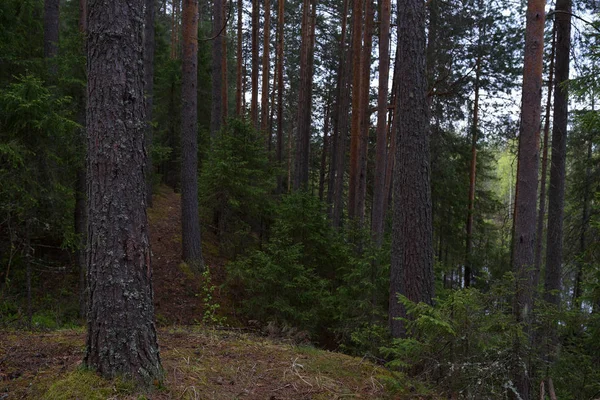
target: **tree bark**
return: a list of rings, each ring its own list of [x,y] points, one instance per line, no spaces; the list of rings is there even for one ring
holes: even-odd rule
[[[60,0],[44,0],[44,57],[49,60],[57,56],[58,52],[59,32],[59,14]],[[57,71],[57,65],[51,61],[49,61],[49,69],[50,75],[56,75]]]
[[[344,10],[343,8],[341,35],[339,46],[339,59],[337,83],[337,97],[333,123],[334,127],[333,143],[332,150],[327,201],[329,205],[329,213],[333,227],[338,228],[341,226],[341,220],[343,209],[343,192],[344,186],[345,164],[346,145],[349,119],[350,79],[351,72],[350,53],[347,43],[347,27],[349,7],[349,0],[344,0]]]
[[[182,85],[182,146],[181,183],[182,191],[181,196],[182,218],[182,259],[195,270],[202,270],[203,262],[201,246],[201,237],[198,206],[198,142],[197,93],[197,75],[198,43],[197,39],[198,25],[198,0],[184,0],[183,7],[183,40]]]
[[[549,139],[550,117],[551,112],[553,85],[554,61],[555,50],[556,24],[553,24],[551,51],[549,70],[548,89],[544,128],[543,143],[542,164],[540,182],[540,187],[539,206],[536,235],[536,249],[534,265],[534,275],[533,287],[537,287],[541,270],[544,224],[546,204],[546,188],[547,166]]]
[[[580,256],[585,258],[587,239],[587,232],[589,224],[590,212],[590,188],[592,180],[592,173],[591,169],[592,159],[593,143],[591,138],[588,140],[586,165],[583,197],[582,218],[581,223],[579,246]],[[582,281],[583,277],[583,262],[578,260],[575,282],[573,292],[573,301],[574,309],[581,310]],[[592,109],[594,108],[592,104]]]
[[[330,139],[329,133],[330,107],[329,95],[326,100],[326,105],[324,121],[323,142],[321,157],[321,165],[319,179],[319,198],[322,202],[324,197],[325,180],[327,164],[327,157]]]
[[[211,110],[210,137],[214,140],[221,128],[223,117],[222,113],[223,101],[222,97],[223,93],[223,49],[223,34],[221,31],[223,28],[223,4],[224,0],[213,0],[213,24],[212,57],[212,103]]]
[[[385,182],[387,157],[387,122],[389,71],[390,65],[389,51],[390,41],[390,34],[391,4],[390,0],[380,0],[379,52],[378,114],[377,119],[376,154],[371,225],[372,236],[377,248],[381,247],[383,239],[384,223]]]
[[[515,303],[513,309],[517,322],[524,324],[526,333],[530,331],[533,301],[533,276],[535,245],[537,189],[538,182],[539,142],[541,107],[543,52],[545,5],[545,0],[528,0],[526,20],[524,69],[523,80],[521,120],[521,128],[519,140],[519,154],[515,210],[513,244],[513,265],[516,281]],[[530,399],[530,387],[529,368],[524,368],[526,357],[524,346],[517,337],[515,344],[514,381],[519,394],[525,400]]]
[[[243,94],[242,71],[243,60],[242,51],[242,29],[243,21],[242,17],[243,5],[243,0],[238,0],[237,5],[237,56],[236,79],[236,114],[238,118],[242,118],[242,92]]]
[[[362,108],[361,85],[363,66],[362,60],[364,56],[362,48],[363,8],[364,0],[353,0],[352,46],[353,62],[352,85],[352,108],[351,131],[350,154],[349,197],[348,202],[348,215],[350,219],[355,221],[358,217],[357,198],[357,194],[360,189],[359,184],[360,165],[361,125],[362,118],[361,115]]]
[[[85,364],[108,379],[123,375],[149,387],[155,380],[163,379],[154,323],[151,258],[146,209],[146,189],[144,173],[146,154],[144,147],[145,113],[144,99],[143,36],[143,0],[106,0],[89,3],[88,46],[88,94],[87,115],[89,184],[88,189],[88,245],[89,309]]]
[[[146,182],[146,202],[148,207],[152,207],[152,178],[153,168],[151,152],[153,135],[152,118],[153,120],[153,90],[154,68],[154,61],[155,41],[154,37],[155,29],[154,25],[155,17],[155,0],[145,0],[145,6],[144,59],[145,99],[146,115],[145,146],[147,154],[146,171],[145,170]]]
[[[283,83],[284,45],[284,22],[285,12],[284,8],[285,4],[285,0],[277,0],[278,2],[277,48],[277,133],[276,156],[278,166],[282,167],[283,161],[283,92],[284,88]],[[278,193],[283,193],[283,177],[278,175]]]
[[[252,125],[257,129],[259,128],[258,121],[258,86],[259,58],[258,47],[259,19],[259,4],[258,0],[252,0],[252,45],[251,68],[252,68],[251,75],[251,84],[252,88],[251,99],[251,117]]]
[[[228,99],[228,59],[227,55],[228,51],[227,40],[227,32],[225,27],[223,27],[224,30],[221,36],[222,50],[221,54],[222,88],[221,101],[222,99],[221,120],[221,124],[226,126],[229,112]],[[222,20],[225,25],[228,19],[228,9],[229,6],[225,0],[225,6],[221,8],[223,13]]]
[[[261,104],[261,129],[265,136],[265,143],[267,143],[267,147],[270,140],[270,136],[268,133],[269,99],[269,87],[270,65],[269,50],[270,52],[270,23],[271,19],[270,10],[270,0],[264,0],[264,23],[263,44],[262,67],[262,81]]]
[[[398,59],[403,61],[397,64],[398,72],[395,124],[397,130],[396,169],[394,176],[394,209],[391,264],[389,319],[391,332],[394,337],[400,337],[405,333],[403,324],[396,317],[406,317],[405,311],[397,299],[397,293],[402,294],[412,301],[432,304],[434,293],[432,218],[430,179],[429,114],[426,92],[427,88],[425,58],[425,3],[420,0],[400,0],[398,4]]]

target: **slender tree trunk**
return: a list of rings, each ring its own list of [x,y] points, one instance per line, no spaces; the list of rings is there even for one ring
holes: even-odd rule
[[[222,97],[223,91],[223,40],[223,35],[222,31],[224,22],[223,15],[223,4],[224,0],[213,0],[213,28],[212,53],[212,103],[211,112],[210,133],[211,139],[215,139],[221,128],[223,117],[222,113],[223,101]]]
[[[589,222],[590,214],[589,210],[590,192],[592,173],[591,169],[592,159],[593,141],[592,143],[591,137],[588,141],[586,167],[583,197],[582,215],[580,237],[580,256],[585,258],[587,240],[586,239]],[[578,261],[575,281],[573,293],[573,301],[574,309],[581,310],[582,281],[583,277],[583,261]]]
[[[398,70],[397,99],[395,120],[397,132],[396,166],[394,188],[394,212],[392,242],[389,318],[392,336],[399,337],[405,333],[402,322],[395,318],[406,317],[405,311],[397,299],[397,293],[404,295],[411,301],[432,304],[434,294],[432,212],[430,180],[429,121],[425,58],[425,3],[420,0],[400,0],[398,4],[398,60],[403,60],[397,66]]]
[[[302,33],[300,66],[300,85],[297,120],[295,162],[293,186],[294,190],[308,189],[309,171],[309,157],[311,125],[312,91],[312,76],[311,53],[313,45],[312,26],[311,2],[308,0],[303,1]]]
[[[183,7],[183,36],[184,44],[183,48],[182,79],[182,146],[181,183],[182,191],[181,195],[182,215],[182,259],[195,270],[202,270],[203,262],[201,246],[201,237],[198,206],[198,158],[197,91],[197,75],[198,43],[197,39],[198,25],[198,0],[184,0]]]
[[[350,154],[349,196],[348,205],[348,215],[350,219],[355,221],[358,217],[357,198],[357,194],[359,190],[360,158],[361,130],[361,123],[362,119],[361,114],[362,108],[361,85],[363,66],[362,60],[364,56],[362,49],[363,8],[364,0],[353,0],[352,46],[353,62],[352,85],[352,112],[351,131]]]
[[[252,39],[251,82],[252,89],[251,98],[251,119],[253,126],[257,129],[259,128],[258,121],[258,98],[259,52],[258,46],[259,22],[259,0],[252,0]]]
[[[237,0],[237,52],[236,95],[236,114],[238,118],[242,118],[242,94],[243,90],[242,85],[242,67],[243,63],[242,48],[242,39],[243,13],[243,0]]]
[[[327,156],[329,148],[330,137],[329,136],[330,105],[329,97],[328,95],[325,113],[324,127],[323,140],[323,146],[321,156],[321,165],[319,179],[319,199],[323,202],[324,194],[325,180],[327,164]]]
[[[284,47],[284,23],[285,11],[284,13],[285,0],[277,0],[278,2],[277,48],[277,133],[276,156],[278,166],[282,167],[283,159],[283,92],[284,88],[283,83]],[[283,193],[283,177],[278,175],[278,193]]]
[[[224,30],[221,36],[222,49],[221,56],[222,84],[222,95],[221,93],[222,105],[221,114],[222,118],[221,121],[222,125],[226,125],[229,111],[228,102],[228,68],[227,55],[228,51],[227,40],[227,31],[225,27],[223,27]],[[228,10],[229,6],[226,0],[224,3],[222,20],[224,25],[227,23],[228,17]]]
[[[397,99],[396,99],[398,79],[397,78],[398,65],[397,54],[396,56],[394,71],[394,79],[393,79],[391,95],[392,95],[391,106],[389,109],[388,124],[387,128],[389,147],[386,160],[387,160],[385,176],[385,187],[384,191],[385,195],[383,209],[384,220],[388,210],[389,205],[392,201],[393,187],[393,175],[395,164],[396,142],[396,127],[395,127],[397,120],[395,117]]]
[[[472,246],[473,224],[473,218],[475,197],[476,177],[477,149],[477,139],[478,135],[480,84],[482,55],[480,54],[477,56],[476,67],[475,87],[474,89],[475,95],[474,100],[472,126],[471,160],[470,169],[470,181],[468,201],[468,212],[466,226],[466,242],[465,263],[464,286],[468,288],[471,284],[472,266]],[[481,37],[482,32],[479,32]]]
[[[525,50],[521,121],[521,128],[519,140],[519,158],[518,165],[515,210],[513,244],[513,266],[516,277],[515,303],[513,309],[517,322],[524,324],[526,333],[530,331],[533,301],[533,275],[535,248],[537,191],[539,155],[539,134],[541,110],[543,51],[545,7],[545,0],[528,0],[525,42]],[[519,394],[525,400],[530,399],[530,386],[529,369],[524,366],[527,358],[524,344],[516,337],[515,342],[514,381]]]
[[[269,53],[270,51],[270,23],[271,19],[270,8],[270,0],[264,0],[264,24],[262,66],[262,82],[261,105],[261,129],[265,136],[267,147],[270,140],[270,136],[268,133],[269,99],[269,91],[270,63]]]
[[[337,98],[333,124],[334,130],[331,165],[329,180],[328,200],[330,217],[332,226],[338,228],[341,226],[341,220],[343,208],[343,197],[345,166],[346,142],[347,138],[349,118],[350,80],[351,70],[350,53],[350,49],[347,44],[347,27],[349,8],[349,0],[344,0],[344,9],[342,17],[342,25],[341,36],[339,46],[339,61],[337,83]]]
[[[154,68],[154,57],[155,45],[154,34],[155,30],[154,26],[155,16],[155,0],[146,0],[145,4],[144,61],[145,97],[146,117],[145,146],[147,154],[147,159],[145,175],[146,177],[146,202],[148,207],[152,207],[152,191],[153,187],[152,182],[153,166],[151,153],[153,134],[152,120],[153,116],[153,90]]]
[[[542,168],[541,169],[540,186],[539,207],[536,234],[536,248],[534,270],[534,275],[533,287],[536,289],[539,283],[539,278],[541,270],[543,243],[544,224],[546,204],[546,191],[547,165],[549,141],[549,135],[551,108],[552,102],[555,45],[556,31],[556,23],[553,23],[553,27],[550,62],[549,69],[548,90],[546,108],[543,139]]]
[[[179,58],[179,27],[180,5],[180,0],[172,0],[172,14],[171,19],[172,17],[171,36],[171,59],[174,60]]]
[[[49,71],[52,76],[57,75],[57,66],[51,59],[57,56],[58,52],[59,30],[59,14],[60,0],[44,0],[44,56],[49,64]]]
[[[88,266],[90,308],[88,322],[85,364],[108,379],[123,375],[148,386],[163,377],[154,322],[151,257],[146,208],[146,189],[144,172],[146,155],[144,147],[145,114],[144,97],[143,38],[144,27],[143,0],[114,0],[89,3],[88,48],[88,94],[87,115],[89,184],[88,189]]]
[[[31,256],[30,226],[29,219],[27,219],[25,233],[25,252],[26,274],[27,305],[27,325],[29,330],[33,329],[32,328],[32,317],[33,313],[32,300],[32,279]]]
[[[387,121],[388,99],[388,88],[390,61],[389,55],[390,35],[391,4],[390,0],[380,0],[379,52],[379,74],[378,97],[378,107],[376,149],[376,155],[371,226],[372,236],[377,247],[381,247],[383,239],[384,225],[385,180],[386,176],[387,150]]]
[[[374,13],[373,0],[365,0],[365,17],[363,47],[363,54],[361,59],[362,65],[361,72],[361,116],[359,154],[359,167],[358,188],[356,194],[356,208],[357,222],[361,228],[364,224],[366,204],[367,180],[368,146],[370,130],[370,92],[371,74],[370,76],[373,29]]]

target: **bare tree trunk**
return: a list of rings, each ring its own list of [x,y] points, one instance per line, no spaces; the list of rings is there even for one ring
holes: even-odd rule
[[[361,124],[362,99],[361,94],[362,85],[361,82],[362,78],[363,64],[362,60],[364,56],[362,49],[363,5],[364,0],[353,0],[352,46],[353,62],[352,87],[352,110],[351,131],[350,154],[349,196],[348,205],[348,215],[350,219],[355,221],[358,217],[357,198],[357,194],[360,189],[359,184],[360,164]]]
[[[33,313],[32,306],[32,279],[31,256],[30,226],[29,220],[28,218],[26,222],[25,233],[25,252],[26,274],[27,305],[27,325],[29,330],[33,329],[32,328],[32,317]]]
[[[329,94],[326,100],[327,104],[326,103],[324,126],[323,140],[323,144],[321,156],[321,165],[319,179],[319,199],[323,202],[324,194],[325,180],[327,164],[327,156],[329,148],[330,137],[329,136],[330,105]]]
[[[59,30],[59,14],[60,0],[44,0],[44,56],[48,62],[50,75],[56,75],[57,71],[57,66],[51,59],[57,56],[58,52]]]
[[[297,121],[295,158],[293,188],[296,190],[307,189],[308,185],[309,171],[309,157],[311,125],[312,91],[312,71],[311,58],[312,38],[311,34],[312,30],[311,3],[309,0],[304,0],[303,5],[302,28],[301,54],[300,61],[300,77]]]
[[[534,278],[533,285],[535,289],[538,285],[541,268],[542,250],[546,201],[546,188],[547,166],[549,139],[550,118],[552,101],[554,64],[556,29],[556,25],[554,22],[553,27],[550,62],[549,71],[548,90],[544,128],[543,143],[542,165],[540,183],[539,207],[536,234],[536,248],[534,270]]]
[[[198,160],[197,156],[198,152],[197,95],[197,75],[198,43],[197,39],[198,25],[198,0],[184,0],[183,7],[183,41],[184,39],[182,66],[182,146],[181,183],[182,191],[181,196],[182,218],[182,259],[197,271],[203,269],[203,262],[201,246],[201,237],[198,206]]]
[[[384,224],[385,180],[386,176],[387,150],[387,121],[388,99],[388,88],[390,61],[389,51],[390,41],[390,34],[391,4],[390,0],[380,0],[379,54],[379,74],[378,97],[378,112],[376,146],[376,156],[371,224],[372,236],[377,247],[381,247],[383,239]]]
[[[212,58],[212,104],[211,111],[210,134],[211,139],[215,139],[221,128],[223,117],[222,113],[223,101],[222,97],[223,91],[223,40],[223,35],[222,31],[224,22],[223,15],[223,4],[224,0],[213,0],[213,23]]]
[[[586,242],[587,231],[589,224],[590,212],[589,208],[591,179],[592,175],[591,167],[592,161],[593,141],[592,143],[591,137],[588,141],[586,167],[584,187],[583,198],[582,216],[580,236],[580,255],[584,258],[586,251]],[[582,294],[583,262],[578,260],[577,265],[577,269],[573,293],[573,301],[574,309],[581,309],[581,302],[580,298]],[[594,108],[592,104],[592,110]]]
[[[284,23],[285,11],[284,13],[285,0],[277,0],[278,2],[277,48],[277,133],[276,156],[278,166],[282,167],[283,159],[283,92],[284,88],[283,83],[284,46]],[[283,177],[278,175],[278,181],[277,185],[279,194],[283,192]]]
[[[411,301],[432,304],[434,293],[432,215],[430,180],[429,119],[429,109],[426,94],[427,89],[425,59],[426,42],[425,35],[425,3],[420,0],[400,0],[398,4],[398,59],[403,61],[397,64],[398,72],[395,124],[397,132],[396,166],[394,188],[394,212],[392,242],[389,317],[391,332],[394,337],[400,337],[405,333],[403,324],[396,317],[406,317],[405,311],[397,299],[397,293],[404,295]]]
[[[243,10],[243,0],[238,0],[237,5],[237,52],[236,95],[236,116],[241,119],[242,115],[242,94],[243,90],[242,85],[242,67],[243,63],[242,48],[242,32],[243,18],[242,14]]]
[[[269,99],[269,87],[270,65],[270,60],[269,56],[270,48],[270,23],[271,19],[270,8],[270,0],[264,0],[264,33],[262,65],[262,82],[261,105],[261,129],[265,136],[267,147],[270,140],[270,136],[268,133]]]
[[[337,82],[336,107],[334,113],[334,131],[331,161],[331,168],[329,178],[329,187],[327,201],[329,205],[329,212],[332,226],[338,228],[341,226],[341,220],[343,208],[343,195],[345,166],[346,140],[348,131],[349,115],[350,81],[351,70],[350,55],[350,50],[347,44],[347,27],[349,7],[349,0],[344,0],[344,9],[342,17],[342,28],[339,46],[339,61]]]
[[[536,212],[539,154],[539,129],[541,113],[541,105],[543,53],[545,6],[545,0],[528,0],[525,42],[524,74],[522,96],[521,129],[519,140],[519,155],[515,210],[513,244],[513,266],[516,277],[515,303],[513,309],[517,322],[524,324],[527,333],[530,329],[533,301],[533,275],[531,271],[534,267],[536,223]],[[515,343],[514,379],[519,395],[525,400],[530,399],[530,383],[529,370],[525,365],[526,355],[524,346],[517,337]]]
[[[222,100],[221,117],[222,117],[221,121],[222,125],[226,125],[229,111],[228,108],[228,72],[227,55],[228,51],[227,44],[227,31],[225,27],[228,17],[228,9],[229,6],[226,0],[224,3],[222,20],[224,25],[223,28],[223,32],[221,36],[222,49],[221,54],[222,86],[221,84],[222,90],[221,98]]]
[[[391,95],[392,95],[391,106],[389,109],[388,123],[387,130],[389,146],[386,159],[387,162],[385,176],[385,189],[384,191],[385,195],[383,209],[383,215],[385,220],[389,206],[392,201],[393,187],[393,175],[395,164],[396,142],[396,124],[397,120],[395,117],[397,97],[396,99],[398,81],[397,77],[398,63],[396,54],[396,57],[394,71],[394,79],[393,79]]]
[[[252,125],[257,129],[259,128],[258,121],[258,88],[259,56],[258,42],[259,26],[259,0],[252,0],[252,38],[251,81],[252,90],[251,97],[251,117]]]
[[[477,139],[478,135],[480,84],[482,55],[478,54],[476,63],[475,92],[473,111],[472,128],[472,133],[470,175],[470,181],[468,201],[468,212],[466,226],[466,244],[465,261],[464,286],[468,288],[471,284],[472,264],[472,242],[473,218],[475,197],[476,175],[477,151]],[[479,31],[480,37],[483,33]]]
[[[162,380],[163,373],[161,365],[154,322],[151,257],[146,209],[144,129],[145,125],[143,48],[144,0],[113,0],[109,2],[93,2],[89,3],[88,48],[88,97],[87,114],[89,186],[88,255],[89,296],[90,306],[86,346],[85,365],[108,379],[123,375],[149,387],[156,380]]]
[[[145,0],[145,6],[144,59],[145,99],[146,115],[145,146],[147,154],[146,172],[145,170],[146,182],[146,202],[148,207],[152,207],[152,178],[153,168],[151,152],[153,135],[152,118],[153,120],[153,90],[154,68],[154,60],[155,42],[154,38],[155,30],[154,26],[155,14],[155,0]]]
[[[171,36],[171,59],[174,60],[179,58],[179,28],[180,6],[180,0],[171,0],[172,6],[172,12],[171,19],[172,17]]]

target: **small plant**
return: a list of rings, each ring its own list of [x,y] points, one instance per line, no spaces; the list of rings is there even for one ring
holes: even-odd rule
[[[204,309],[203,313],[202,322],[206,324],[217,325],[224,325],[226,321],[225,317],[218,315],[218,312],[221,306],[214,300],[214,295],[216,288],[212,281],[208,265],[201,276],[203,283],[201,289],[201,293],[196,296],[202,296],[203,308]]]

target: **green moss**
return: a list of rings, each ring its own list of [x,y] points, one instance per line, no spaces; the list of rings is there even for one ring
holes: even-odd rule
[[[48,400],[65,400],[74,399],[101,400],[118,395],[131,395],[135,389],[133,382],[127,381],[119,378],[109,381],[104,379],[91,370],[80,368],[70,373],[63,378],[53,383],[41,399]]]
[[[191,266],[185,262],[181,262],[178,266],[181,272],[183,272],[188,279],[194,279],[195,274],[194,273]]]

